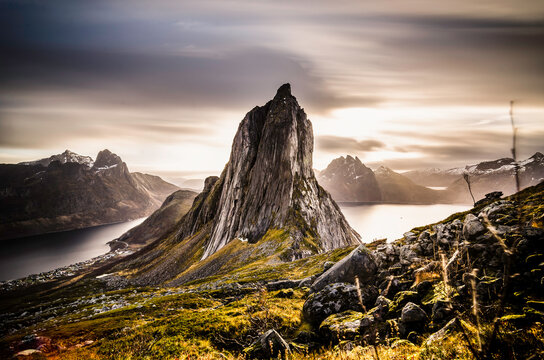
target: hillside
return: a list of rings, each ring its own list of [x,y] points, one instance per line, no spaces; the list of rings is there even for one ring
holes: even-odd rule
[[[451,202],[446,192],[434,190],[416,184],[402,174],[397,173],[390,169],[382,166],[373,171],[362,163],[359,158],[348,155],[333,160],[324,170],[319,173],[318,180],[325,190],[329,191],[334,200],[340,202],[359,202],[382,203],[411,204],[429,204],[445,202]]]
[[[463,178],[463,174],[467,174],[470,179],[473,192],[476,200],[483,198],[485,194],[495,191],[500,191],[507,195],[513,194],[516,190],[515,188],[514,175],[515,163],[513,159],[509,158],[503,158],[491,161],[486,161],[473,165],[468,165],[464,167],[448,169],[447,170],[435,169],[419,170],[406,172],[402,174],[416,183],[425,186],[431,186],[448,187],[448,191],[451,201],[468,202],[472,202],[466,184]],[[538,152],[530,157],[518,162],[519,170],[520,185],[522,189],[531,186],[535,185],[544,180],[544,155]]]
[[[0,198],[2,205],[0,212],[0,239],[7,239],[43,233],[67,230],[125,221],[146,216],[158,208],[167,196],[179,188],[164,181],[158,177],[139,173],[130,173],[126,164],[116,155],[107,150],[100,151],[95,162],[89,157],[76,154],[68,150],[61,154],[46,159],[18,164],[0,164]]]
[[[373,358],[378,351],[380,359],[414,358],[419,359],[499,359],[511,356],[518,358],[540,358],[544,353],[544,295],[541,284],[544,231],[544,184],[524,190],[517,196],[486,203],[437,223],[413,229],[402,238],[392,243],[375,242],[359,248],[349,247],[330,251],[291,262],[271,262],[272,256],[257,258],[243,264],[233,257],[228,271],[212,274],[178,287],[138,287],[111,277],[77,274],[78,282],[63,278],[29,287],[22,281],[1,284],[0,311],[4,326],[1,333],[0,355],[7,356],[26,350],[41,359],[50,358],[77,359],[84,358],[117,359],[119,354],[134,359],[160,358],[171,359],[177,358],[234,359],[267,357],[271,350],[259,345],[264,333],[279,351],[289,347],[292,359],[346,359]],[[247,245],[256,250],[264,243]]]

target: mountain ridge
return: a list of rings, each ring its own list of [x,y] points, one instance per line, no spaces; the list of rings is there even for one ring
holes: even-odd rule
[[[154,242],[112,270],[132,274],[128,280],[138,284],[156,284],[160,283],[177,284],[226,271],[231,267],[264,258],[274,261],[289,261],[336,248],[360,243],[360,237],[349,225],[336,204],[325,190],[318,183],[312,170],[313,134],[311,123],[291,92],[289,84],[284,84],[278,90],[273,99],[262,106],[254,107],[242,120],[233,141],[230,158],[220,177],[210,177],[206,179],[204,189],[195,199],[192,208],[175,227],[178,231]]]
[[[0,231],[0,238],[7,239],[52,232],[62,231],[126,221],[146,216],[158,208],[167,196],[180,188],[157,177],[139,173],[131,174],[122,159],[108,150],[99,151],[95,162],[90,156],[82,156],[67,150],[62,153],[48,158],[17,164],[0,164],[0,199],[3,204],[1,212]]]

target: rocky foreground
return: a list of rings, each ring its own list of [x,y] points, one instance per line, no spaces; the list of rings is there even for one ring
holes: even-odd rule
[[[1,355],[6,359],[15,354],[37,358],[88,359],[264,358],[273,357],[309,358],[452,359],[539,359],[544,353],[543,311],[544,223],[544,183],[507,198],[491,199],[464,213],[455,214],[442,222],[410,230],[403,238],[391,243],[374,242],[365,246],[343,248],[291,262],[271,263],[262,258],[242,267],[187,283],[180,287],[136,287],[120,280],[119,275],[89,276],[73,284],[67,279],[38,288],[34,287],[2,292],[0,307],[2,327]],[[256,247],[260,245],[244,243],[243,246]]]

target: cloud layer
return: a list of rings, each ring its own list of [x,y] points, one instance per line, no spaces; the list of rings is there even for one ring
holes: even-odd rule
[[[507,136],[505,110],[510,99],[519,100],[519,122],[526,136],[521,138],[527,153],[542,149],[541,141],[544,95],[544,4],[540,1],[405,1],[373,2],[351,1],[193,1],[175,2],[53,0],[45,2],[30,0],[0,0],[0,161],[11,162],[31,159],[69,148],[91,154],[105,147],[115,149],[128,163],[141,170],[220,170],[228,157],[232,135],[245,112],[271,98],[279,84],[291,82],[294,92],[316,126],[316,167],[324,167],[332,157],[351,153],[370,163],[384,162],[398,169],[420,168],[428,165],[446,167],[500,156]],[[341,109],[372,109],[371,116],[356,118],[338,118]],[[455,136],[443,138],[444,129]],[[461,113],[448,110],[463,107]]]

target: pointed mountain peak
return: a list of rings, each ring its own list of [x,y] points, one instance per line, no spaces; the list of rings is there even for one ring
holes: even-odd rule
[[[97,156],[94,165],[95,168],[109,168],[114,167],[114,166],[123,164],[123,162],[121,158],[107,149],[103,149],[105,150],[100,151]]]
[[[291,85],[288,83],[286,83],[281,86],[280,87],[277,91],[275,98],[282,98],[292,96],[291,91]]]
[[[203,259],[207,258],[236,238],[246,239],[250,242],[258,242],[270,229],[281,229],[289,233],[293,248],[293,256],[300,257],[308,252],[323,251],[359,242],[359,236],[351,228],[328,194],[317,183],[312,168],[313,132],[311,123],[292,95],[290,85],[285,83],[279,88],[274,100],[261,107],[256,107],[244,117],[234,138],[230,158],[220,178],[214,182],[207,199],[198,204],[205,204],[193,208],[181,226],[179,233],[180,240],[190,236],[207,224],[211,224],[210,236],[205,245]],[[312,236],[318,248],[310,250],[304,248],[307,236]]]

